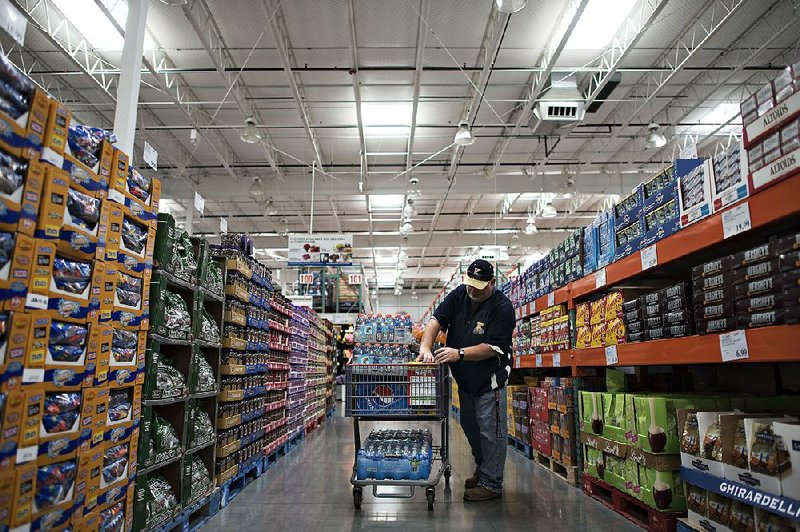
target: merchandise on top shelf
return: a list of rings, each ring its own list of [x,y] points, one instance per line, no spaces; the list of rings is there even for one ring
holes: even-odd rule
[[[14,156],[35,159],[39,157],[46,129],[46,125],[49,115],[49,100],[45,92],[37,86],[8,59],[4,54],[0,54],[0,99],[3,103],[0,107],[0,121],[3,125],[0,137],[0,148]]]

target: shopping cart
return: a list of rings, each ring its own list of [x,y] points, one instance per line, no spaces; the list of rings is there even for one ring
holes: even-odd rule
[[[363,498],[363,488],[371,485],[375,498],[413,498],[415,487],[425,487],[428,509],[432,511],[435,498],[435,489],[443,476],[448,487],[451,474],[449,459],[449,376],[447,367],[434,364],[406,363],[402,364],[373,364],[365,365],[349,364],[346,369],[346,388],[345,415],[353,418],[355,450],[353,471],[351,479],[355,509],[360,509]],[[432,445],[432,461],[429,478],[414,480],[359,478],[357,472],[359,451],[362,445],[359,421],[441,421],[441,445]],[[377,492],[380,486],[389,487],[408,487],[410,491],[406,494]]]

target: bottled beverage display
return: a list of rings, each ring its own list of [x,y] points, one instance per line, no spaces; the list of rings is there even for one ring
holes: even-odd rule
[[[353,350],[353,356],[352,360],[354,364],[405,364],[414,360],[415,356],[410,350],[407,345],[395,344],[356,343]]]
[[[357,460],[357,475],[358,479],[395,480],[416,480],[427,479],[430,475],[433,457],[432,446],[432,436],[429,429],[383,429],[371,431],[358,453]]]
[[[361,314],[356,318],[355,331],[355,342],[365,344],[369,343],[388,344],[408,344],[413,342],[414,338],[412,333],[413,321],[410,315],[406,314],[385,315],[377,314]]]

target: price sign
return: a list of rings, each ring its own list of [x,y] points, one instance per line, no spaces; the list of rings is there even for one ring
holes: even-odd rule
[[[194,197],[194,206],[197,211],[202,215],[204,211],[204,198],[197,192],[195,192]]]
[[[33,460],[37,458],[38,446],[29,446],[31,447],[19,448],[17,449],[16,460],[17,464],[28,462]]]
[[[308,285],[313,283],[313,274],[300,274],[300,283],[303,284]]]
[[[542,355],[541,353],[537,353],[535,356],[535,364],[537,368],[540,367],[542,367],[543,364],[542,359]]]
[[[518,368],[517,369],[521,367],[521,361],[520,357],[515,357],[514,360],[514,368]]]
[[[360,274],[349,274],[348,277],[348,284],[353,285],[359,285],[363,283],[363,276]]]
[[[749,351],[745,330],[737,330],[728,333],[720,334],[719,338],[722,361],[727,362],[749,358]]]
[[[157,166],[158,152],[146,141],[144,141],[143,159],[153,170],[157,170]]]
[[[226,219],[221,217],[219,221],[219,227],[220,233],[227,233],[228,231],[228,224]]]
[[[603,287],[607,284],[606,275],[606,269],[602,268],[595,273],[595,288],[599,288]]]
[[[561,367],[561,363],[560,354],[559,352],[553,354],[553,367]]]
[[[640,253],[641,263],[641,267],[642,271],[655,267],[658,263],[656,247],[656,243],[650,246],[641,250]]]
[[[752,227],[748,202],[744,202],[722,213],[723,233],[725,239],[748,230]]]
[[[22,380],[23,384],[36,383],[40,383],[44,381],[44,374],[45,372],[43,368],[25,368],[23,372]]]
[[[547,294],[547,307],[551,307],[555,305],[555,297],[554,292],[552,292]]]
[[[609,346],[605,347],[605,351],[606,365],[608,366],[618,364],[619,360],[618,361],[617,345],[612,345],[614,346]]]

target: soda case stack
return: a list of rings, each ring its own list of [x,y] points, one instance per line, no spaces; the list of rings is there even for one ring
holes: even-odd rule
[[[134,529],[139,530],[166,522],[211,493],[214,489],[215,443],[214,421],[217,413],[224,284],[222,258],[212,257],[207,241],[177,229],[171,216],[161,213],[158,217],[153,263],[154,267],[150,289],[151,310],[149,335],[146,342],[142,416],[140,429]]]
[[[433,456],[432,447],[432,436],[429,429],[396,430],[384,430],[372,430],[357,453],[356,474],[358,479],[395,480],[418,480],[427,479],[431,472]]]
[[[321,319],[314,310],[308,310],[309,326],[307,340],[307,355],[305,381],[305,392],[304,425],[307,431],[325,418],[325,413],[327,378],[327,340],[325,332],[325,320]]]
[[[308,311],[307,307],[293,306],[291,324],[291,343],[288,406],[287,416],[288,420],[287,427],[289,439],[304,432],[305,427],[304,423],[306,391],[306,366],[308,355],[308,343],[307,339],[310,326],[308,318]]]
[[[76,123],[68,107],[49,97],[6,58],[0,55],[0,182],[0,415],[3,429],[0,438],[0,528],[93,530],[101,526],[132,526],[133,480],[135,476],[144,358],[144,342],[149,316],[149,292],[156,214],[160,198],[160,181],[132,170],[127,154],[113,147],[113,134]]]

